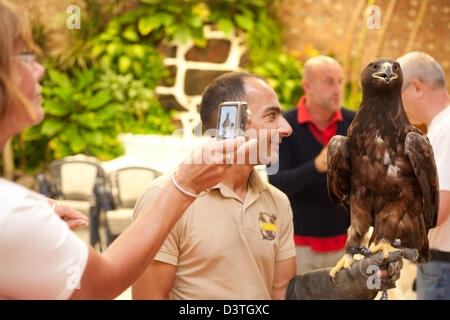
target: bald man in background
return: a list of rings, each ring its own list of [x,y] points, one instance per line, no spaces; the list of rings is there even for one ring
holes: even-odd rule
[[[341,107],[342,93],[343,69],[337,61],[327,56],[318,56],[309,59],[304,65],[302,84],[305,94],[294,109],[283,114],[293,129],[292,135],[284,139],[280,145],[279,170],[275,175],[269,175],[269,182],[288,195],[293,210],[294,220],[294,240],[296,245],[297,275],[306,272],[320,268],[333,266],[344,253],[343,249],[347,238],[346,233],[350,220],[349,214],[342,208],[335,208],[329,200],[327,188],[327,155],[328,143],[335,134],[346,136],[348,128],[356,113]]]
[[[434,58],[423,52],[411,52],[397,59],[401,66],[403,74],[402,98],[405,110],[410,120],[414,124],[425,123],[428,129],[427,135],[433,148],[438,172],[440,193],[439,194],[439,209],[437,227],[429,231],[430,261],[418,266],[417,275],[417,298],[421,300],[435,300],[439,299],[450,300],[450,171],[450,97],[446,89],[446,83],[443,69]]]

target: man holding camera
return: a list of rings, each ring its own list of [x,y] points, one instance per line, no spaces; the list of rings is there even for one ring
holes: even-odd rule
[[[293,239],[292,214],[288,199],[282,192],[266,183],[262,179],[253,168],[258,163],[233,165],[225,179],[204,196],[198,198],[188,209],[172,230],[149,268],[133,287],[133,299],[260,299],[283,298],[286,286],[295,274],[295,250]],[[252,121],[246,124],[247,129],[259,129],[278,130],[277,140],[290,135],[291,128],[281,114],[282,110],[275,93],[264,80],[256,76],[239,73],[229,73],[213,81],[204,92],[200,110],[204,130],[217,128],[219,109],[220,104],[227,101],[246,101],[252,114]],[[152,184],[135,206],[135,218],[152,201],[167,178],[162,178]]]
[[[246,122],[246,133],[251,132],[258,141],[258,151],[254,162],[250,158],[231,167],[227,177],[191,205],[173,228],[152,263],[132,288],[133,299],[284,299],[334,299],[345,298],[349,299],[374,298],[377,292],[367,288],[367,275],[360,272],[370,265],[386,265],[388,271],[381,272],[379,276],[387,278],[384,282],[391,287],[398,277],[401,266],[401,256],[391,257],[386,262],[381,253],[353,264],[351,270],[343,270],[336,275],[336,283],[332,282],[327,269],[296,277],[295,245],[293,239],[292,211],[286,195],[261,179],[254,169],[255,164],[273,163],[278,143],[293,131],[282,115],[282,110],[275,93],[266,80],[256,75],[241,73],[228,73],[212,81],[203,94],[200,110],[204,130],[216,129],[218,125],[220,104],[231,101],[245,102],[252,114],[251,121]],[[158,194],[168,177],[160,177],[150,186],[137,202],[134,215],[135,220]],[[191,190],[180,191],[196,197]]]

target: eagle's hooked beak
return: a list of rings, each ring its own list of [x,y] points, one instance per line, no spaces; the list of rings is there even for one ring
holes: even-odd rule
[[[392,71],[392,63],[386,62],[382,64],[382,70],[379,72],[372,74],[373,77],[381,79],[388,83],[389,81],[393,79],[397,79],[398,77],[397,73],[393,72]]]

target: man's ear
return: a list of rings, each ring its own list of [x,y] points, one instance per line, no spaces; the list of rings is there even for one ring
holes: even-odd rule
[[[308,94],[310,90],[311,85],[309,81],[305,80],[302,80],[302,87],[305,93]]]
[[[415,78],[411,80],[411,84],[413,91],[413,93],[416,99],[422,99],[424,96],[427,88],[426,84],[421,81],[420,80]]]

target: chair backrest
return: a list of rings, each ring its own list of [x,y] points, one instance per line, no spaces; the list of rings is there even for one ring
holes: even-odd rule
[[[66,199],[75,200],[87,200],[92,198],[95,184],[98,179],[105,180],[105,173],[99,162],[96,158],[83,155],[76,155],[67,157],[54,161],[50,164],[50,172],[55,188],[60,196]]]
[[[111,177],[112,191],[118,207],[127,208],[133,208],[137,200],[151,182],[153,180],[160,175],[157,171],[150,168],[144,167],[133,166],[119,169],[112,173]]]

